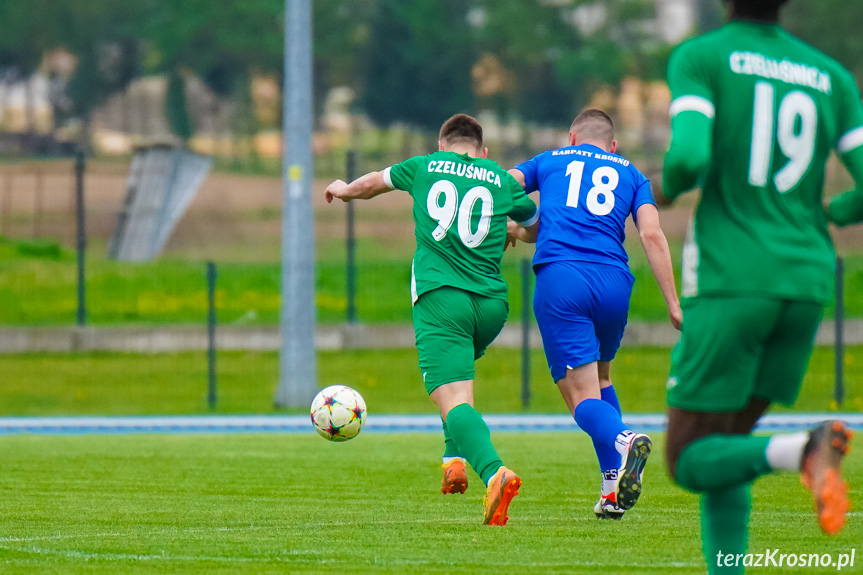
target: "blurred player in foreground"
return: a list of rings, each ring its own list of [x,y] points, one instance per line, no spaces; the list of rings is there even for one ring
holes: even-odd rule
[[[496,163],[488,159],[480,124],[472,117],[461,113],[449,119],[440,130],[438,153],[415,157],[379,172],[371,172],[349,184],[338,179],[326,188],[326,201],[366,199],[397,188],[411,193],[417,245],[412,267],[413,318],[421,372],[427,390],[441,412],[445,439],[443,493],[463,493],[468,485],[463,461],[467,460],[486,485],[484,524],[505,525],[509,505],[522,483],[519,477],[503,465],[492,444],[489,429],[473,405],[474,363],[501,331],[508,314],[507,287],[499,269],[507,235],[507,215],[524,226],[538,226],[538,209],[516,181]]]
[[[700,184],[703,191],[684,251],[682,292],[684,317],[681,339],[673,351],[668,390],[669,417],[667,457],[670,472],[679,485],[701,494],[703,550],[711,573],[739,573],[744,570],[737,555],[747,550],[751,482],[763,474],[782,471],[801,472],[803,483],[813,491],[819,524],[828,535],[841,530],[849,504],[839,465],[848,448],[851,431],[840,421],[827,422],[808,433],[754,437],[749,433],[772,402],[790,406],[796,400],[814,343],[815,334],[831,292],[835,258],[827,223],[846,225],[863,219],[863,106],[852,75],[838,63],[784,31],[778,24],[782,0],[727,0],[731,21],[717,30],[683,43],[672,55],[667,71],[671,93],[672,141],[665,160],[663,203]],[[857,188],[821,206],[825,164],[832,147],[853,175]]]
[[[594,509],[597,518],[621,519],[625,511],[633,506],[641,493],[643,469],[652,447],[649,437],[631,432],[622,421],[620,405],[610,378],[610,366],[624,334],[634,279],[628,267],[628,256],[623,246],[625,222],[632,214],[650,265],[668,305],[671,323],[679,329],[681,317],[668,245],[660,224],[649,181],[627,160],[616,154],[612,120],[603,111],[592,109],[577,115],[569,130],[570,146],[540,154],[509,171],[529,193],[539,189],[542,209],[539,229],[510,226],[509,239],[537,243],[533,264],[537,278],[533,306],[551,374],[577,424],[592,437],[602,476],[601,496]]]

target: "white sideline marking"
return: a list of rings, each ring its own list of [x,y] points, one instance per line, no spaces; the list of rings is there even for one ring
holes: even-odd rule
[[[31,546],[14,549],[17,551],[37,555],[49,555],[88,560],[121,561],[168,561],[191,562],[252,563],[281,563],[298,561],[290,555],[305,555],[320,556],[323,552],[316,550],[296,550],[286,551],[280,555],[265,557],[250,557],[238,556],[234,557],[203,555],[198,556],[158,554],[103,553],[61,549],[51,549]],[[578,566],[589,567],[641,568],[645,567],[658,568],[688,568],[704,566],[702,562],[689,562],[675,561],[667,562],[633,563],[567,560],[559,562],[516,562],[494,563],[500,567],[545,568]],[[447,565],[446,561],[434,561],[411,559],[392,559],[385,563],[396,565],[400,564],[411,565],[423,564],[428,565]],[[317,562],[321,564],[333,563],[338,560],[322,558]],[[8,560],[7,563],[23,563],[27,560]],[[377,564],[377,557],[372,560]]]
[[[69,534],[29,537],[0,537],[0,548],[35,555],[51,555],[74,559],[112,561],[156,561],[242,563],[276,563],[295,562],[297,555],[321,556],[323,551],[304,549],[285,550],[279,555],[264,557],[237,556],[233,557],[205,555],[199,556],[145,553],[141,554],[85,551],[78,549],[62,549],[33,546],[15,546],[15,542],[46,541],[68,539],[98,539],[123,536],[157,536],[170,533],[177,534],[263,530],[285,532],[285,525],[248,525],[250,526],[194,527],[182,529],[161,529],[145,531]],[[683,562],[627,563],[568,560],[560,563],[532,562],[528,563],[510,562],[496,564],[503,567],[544,568],[575,566],[592,566],[614,568],[663,567],[667,568],[684,567],[688,568],[701,566],[701,562]],[[304,530],[311,526],[322,527],[350,526],[355,524],[370,525],[422,524],[428,523],[451,524],[455,523],[468,524],[477,523],[475,519],[446,519],[378,520],[372,521],[309,523],[305,522],[290,526],[292,531],[299,529]],[[388,564],[443,564],[447,563],[407,559],[403,560],[391,559]],[[7,560],[5,564],[28,563],[26,559]],[[325,564],[333,561],[322,557],[318,562]],[[559,521],[571,520],[570,516],[560,516]],[[544,523],[553,518],[544,517]]]
[[[259,415],[255,416],[148,416],[126,417],[121,416],[101,417],[0,417],[0,435],[19,434],[48,434],[57,435],[155,433],[186,434],[191,433],[309,433],[311,428],[309,417],[304,415],[274,416]],[[497,432],[580,432],[572,418],[564,414],[544,415],[489,415],[483,416],[490,428]],[[437,415],[377,415],[373,413],[369,416],[364,431],[375,433],[440,433],[440,420]],[[787,431],[807,429],[826,419],[841,418],[853,428],[863,429],[863,414],[804,413],[798,414],[771,414],[763,417],[758,429],[762,431]],[[665,414],[624,414],[624,422],[637,431],[663,431],[667,421]]]
[[[122,533],[116,532],[100,533],[61,534],[26,537],[16,537],[12,536],[0,537],[0,546],[5,543],[58,540],[67,539],[84,539],[118,537],[131,535],[148,537],[169,534],[189,534],[215,532],[225,532],[265,530],[273,531],[296,530],[303,530],[313,527],[337,527],[363,525],[390,525],[436,523],[446,524],[461,523],[468,524],[476,522],[472,519],[447,518],[443,519],[376,520],[370,521],[361,520],[351,521],[311,522],[306,521],[293,524],[251,525],[247,526],[197,527],[150,530],[132,530]],[[567,519],[561,516],[561,520]]]
[[[232,557],[203,555],[199,556],[192,556],[161,554],[134,554],[89,552],[76,550],[56,549],[50,549],[30,546],[32,547],[15,548],[16,551],[39,555],[52,555],[89,560],[122,561],[148,561],[153,560],[187,562],[217,562],[240,563],[282,562],[295,561],[290,557],[283,556],[261,557]]]

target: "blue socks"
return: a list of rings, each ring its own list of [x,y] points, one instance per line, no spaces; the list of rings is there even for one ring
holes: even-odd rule
[[[602,472],[613,470],[617,470],[620,466],[621,462],[621,454],[613,447],[600,443],[595,439],[593,439],[593,445],[596,453],[600,468]]]
[[[601,394],[601,399],[614,407],[617,412],[622,415],[622,411],[620,405],[616,392],[612,384],[605,388],[601,388],[600,392]]]
[[[594,438],[593,443],[599,464],[601,472],[616,470],[620,467],[621,461],[621,457],[616,448],[612,445],[607,445]],[[620,404],[613,386],[600,389],[602,401],[612,406],[620,416],[621,412]]]
[[[620,462],[620,454],[616,451],[615,443],[618,435],[628,429],[623,423],[619,412],[608,402],[598,399],[591,398],[583,401],[576,407],[574,414],[575,421],[593,440],[602,471],[619,468]]]

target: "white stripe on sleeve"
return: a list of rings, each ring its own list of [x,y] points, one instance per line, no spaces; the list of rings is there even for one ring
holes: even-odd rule
[[[669,110],[670,117],[673,117],[682,112],[687,111],[692,111],[701,113],[711,119],[715,118],[715,108],[712,102],[700,96],[691,95],[687,95],[676,98],[671,104]]]
[[[862,145],[863,145],[863,126],[861,126],[845,133],[838,141],[836,148],[839,153],[846,153]]]
[[[538,221],[539,217],[539,208],[537,208],[533,216],[532,216],[527,220],[523,222],[516,221],[517,224],[523,227],[528,227],[532,225]]]
[[[395,189],[395,187],[392,182],[391,175],[391,167],[387,167],[383,172],[383,179],[385,184],[391,189]]]

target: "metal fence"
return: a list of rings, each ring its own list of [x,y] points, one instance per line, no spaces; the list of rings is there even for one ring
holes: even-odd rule
[[[185,373],[181,379],[200,390],[200,408],[217,408],[217,376],[248,369],[248,353],[260,360],[248,379],[268,391],[274,386],[280,300],[279,249],[281,188],[279,179],[221,172],[210,175],[157,259],[147,262],[121,262],[108,258],[108,245],[122,211],[129,166],[123,162],[61,160],[0,165],[0,361],[32,354],[76,355],[94,363],[127,354],[146,354],[147,367],[139,374],[115,373],[116,386],[130,379],[142,386],[162,368]],[[364,373],[363,377],[417,380],[409,291],[410,262],[414,244],[410,197],[395,193],[367,202],[328,206],[318,197],[315,202],[317,257],[316,298],[320,360],[328,362],[350,351],[353,363],[344,368]],[[538,379],[548,380],[530,307],[532,279],[528,246],[505,254],[502,268],[510,288],[510,321],[495,345],[513,360],[514,399],[527,407]],[[837,304],[829,309],[818,342],[836,347],[831,376],[837,405],[859,393],[842,383],[847,363],[842,333],[847,333],[849,346],[861,343],[860,318],[863,314],[863,256],[852,253],[837,265]],[[668,323],[662,299],[637,242],[627,241],[636,280],[625,347],[670,347],[677,335]],[[685,205],[664,218],[673,251],[677,255],[691,207]],[[387,370],[378,365],[389,350],[404,350],[400,367]],[[349,177],[361,172],[356,156],[348,154],[345,169]],[[349,381],[353,374],[327,376],[342,381]],[[322,193],[324,179],[315,186]]]

